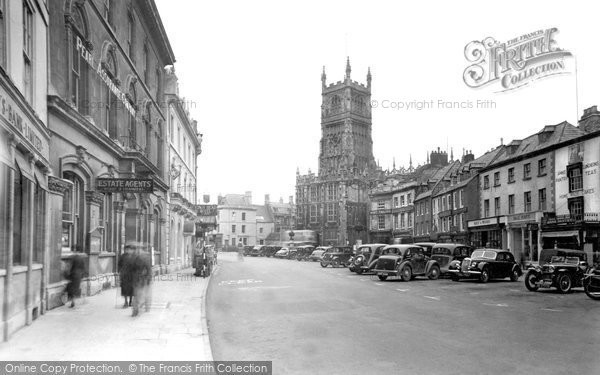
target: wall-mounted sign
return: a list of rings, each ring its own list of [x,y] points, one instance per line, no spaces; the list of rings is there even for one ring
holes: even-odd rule
[[[151,179],[120,178],[119,178],[96,178],[97,190],[100,192],[108,192],[112,193],[116,192],[143,193],[152,193],[154,188],[154,181]]]
[[[498,224],[498,219],[499,218],[495,217],[494,218],[490,218],[477,220],[470,221],[468,222],[468,226],[469,228],[473,227],[477,227],[490,225],[494,225]]]
[[[217,216],[218,212],[218,206],[216,205],[197,205],[198,209],[197,212],[199,216]]]

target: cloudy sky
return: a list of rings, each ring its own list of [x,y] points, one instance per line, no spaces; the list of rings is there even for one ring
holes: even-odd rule
[[[210,194],[213,201],[217,194],[253,192],[254,202],[262,202],[265,193],[273,199],[294,195],[296,167],[303,173],[317,170],[320,133],[321,71],[325,65],[328,83],[343,80],[346,56],[350,56],[353,79],[364,83],[368,66],[373,74],[372,99],[379,104],[373,111],[373,137],[375,157],[383,168],[391,167],[394,157],[397,165],[407,165],[411,154],[415,165],[425,163],[427,151],[438,147],[454,151],[455,157],[460,157],[464,149],[470,149],[478,156],[499,144],[526,137],[547,125],[568,121],[573,124],[584,109],[599,102],[600,58],[595,27],[600,4],[576,6],[556,1],[508,1],[485,4],[480,1],[441,1],[383,2],[333,1],[315,2],[155,0],[177,60],[176,71],[180,79],[180,94],[193,104],[191,112],[204,136],[203,152],[199,159],[199,196]],[[464,55],[465,46],[472,41],[492,37],[503,43],[533,31],[558,27],[555,40],[558,47],[570,51],[574,57],[565,61],[567,73],[536,81],[520,89],[500,93],[498,84],[473,90],[463,82],[463,72],[469,64]],[[391,109],[391,102],[431,102],[435,103],[427,109]],[[477,100],[494,102],[489,108],[477,108]],[[453,102],[472,103],[474,108],[461,108]]]

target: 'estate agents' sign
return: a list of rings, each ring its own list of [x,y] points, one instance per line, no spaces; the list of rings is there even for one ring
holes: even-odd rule
[[[100,192],[112,192],[149,193],[153,193],[154,181],[151,179],[118,178],[96,178],[97,186],[97,190]]]

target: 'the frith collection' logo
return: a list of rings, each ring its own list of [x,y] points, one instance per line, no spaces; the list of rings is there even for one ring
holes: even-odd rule
[[[491,37],[486,38],[481,41],[473,41],[466,45],[464,52],[466,59],[472,64],[467,67],[463,74],[464,81],[469,87],[476,88],[498,82],[502,88],[498,91],[506,91],[518,88],[538,79],[566,73],[564,58],[572,56],[571,53],[558,47],[554,37],[558,31],[557,27],[529,33],[502,43]]]

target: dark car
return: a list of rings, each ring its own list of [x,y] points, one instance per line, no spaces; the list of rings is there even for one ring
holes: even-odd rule
[[[251,250],[250,255],[251,256],[255,257],[256,256],[263,256],[265,255],[264,252],[266,246],[262,245],[257,245]]]
[[[583,279],[588,268],[587,257],[586,253],[580,250],[562,249],[543,249],[540,253],[540,266],[528,268],[525,278],[525,285],[528,290],[532,291],[536,291],[540,288],[557,288],[560,293],[568,293],[574,287],[583,287]]]
[[[506,250],[496,249],[477,249],[472,252],[470,257],[465,258],[461,261],[457,260],[451,262],[448,268],[448,272],[453,280],[457,281],[461,278],[478,278],[481,282],[486,283],[492,278],[504,278],[508,277],[513,281],[517,281],[522,274],[522,270],[516,262],[512,253]]]
[[[401,244],[397,245],[388,245],[382,249],[382,254],[377,261],[373,270],[378,276],[379,280],[385,280],[390,276],[400,276],[403,281],[409,281],[417,276],[426,276],[430,279],[434,280],[438,278],[440,274],[440,268],[436,261],[429,258],[422,247],[411,244]]]
[[[388,245],[382,244],[367,244],[359,246],[356,254],[352,259],[351,263],[349,267],[350,271],[356,272],[359,275],[363,273],[372,271],[375,266],[377,260],[381,254],[383,249]]]
[[[253,248],[253,246],[247,245],[243,247],[243,255],[245,256],[250,255],[251,252]]]
[[[437,244],[434,242],[417,242],[419,243],[414,243],[414,245],[422,247],[425,251],[425,254],[430,257],[431,257],[432,253],[432,248]]]
[[[320,263],[323,268],[327,267],[329,265],[336,267],[340,266],[345,267],[350,263],[350,259],[353,255],[353,251],[352,247],[346,246],[335,246],[329,249],[324,253]]]
[[[263,252],[266,257],[273,257],[277,252],[277,251],[281,249],[281,246],[273,246],[267,245],[269,246],[266,246]]]
[[[308,261],[310,256],[314,250],[314,246],[310,245],[305,245],[297,247],[296,258],[299,261],[305,260],[303,261]]]
[[[441,274],[443,275],[447,273],[449,265],[452,261],[461,261],[467,257],[469,257],[473,251],[471,247],[466,245],[450,243],[438,243],[433,246],[431,250],[431,258],[437,261],[440,267]]]

